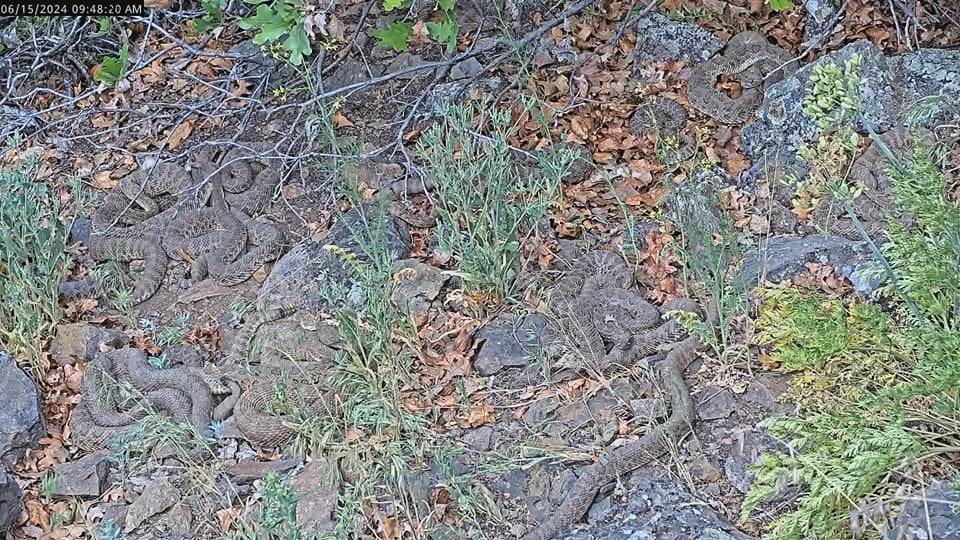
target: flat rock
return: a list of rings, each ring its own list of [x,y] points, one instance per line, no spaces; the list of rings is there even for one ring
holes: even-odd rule
[[[38,388],[31,378],[19,368],[11,354],[0,350],[0,464],[11,469],[25,454],[28,448],[34,447],[38,439],[46,433],[43,422],[42,409]]]
[[[462,436],[462,441],[470,448],[477,451],[486,451],[490,449],[492,445],[494,434],[493,428],[489,426],[483,426],[468,431]]]
[[[637,42],[635,50],[636,59],[642,62],[685,61],[700,62],[709,58],[723,48],[724,43],[710,32],[694,24],[673,21],[657,13],[650,13],[637,22]]]
[[[15,479],[9,475],[0,467],[0,534],[5,533],[18,523],[19,516],[24,507],[21,499],[22,495],[21,489]]]
[[[756,248],[749,251],[745,256],[740,275],[748,283],[756,283],[759,278],[773,282],[780,282],[808,272],[807,263],[829,264],[842,272],[853,273],[856,269],[874,264],[873,259],[865,243],[852,241],[842,237],[813,234],[802,237],[774,237],[762,239]]]
[[[53,470],[56,480],[52,494],[60,496],[93,497],[99,497],[106,487],[110,465],[108,457],[113,453],[105,449],[88,455],[76,460],[63,463],[56,466]]]
[[[165,478],[149,480],[142,492],[129,507],[125,518],[124,533],[129,533],[137,528],[148,519],[173,507],[181,498],[181,492]]]
[[[539,314],[531,314],[519,318],[513,314],[506,314],[498,317],[482,328],[476,336],[484,341],[474,358],[473,365],[481,376],[493,375],[505,367],[523,367],[529,365],[529,360],[539,345],[539,337],[546,325],[546,318]]]
[[[756,474],[750,471],[750,467],[758,463],[762,454],[773,451],[788,452],[788,448],[780,442],[758,429],[743,432],[734,443],[724,463],[724,472],[728,480],[742,493],[747,493],[756,477]],[[777,499],[781,497],[783,492],[772,498]]]
[[[124,347],[128,343],[129,339],[121,333],[113,330],[104,329],[85,322],[57,325],[56,335],[51,344],[50,348],[51,356],[58,365],[72,364],[78,361],[91,361],[100,350],[101,344],[106,344],[115,349]]]
[[[283,459],[279,460],[263,462],[246,460],[226,465],[224,471],[235,483],[249,483],[261,478],[269,472],[282,473],[291,470],[299,465],[302,461],[293,459]]]
[[[891,531],[884,536],[885,540],[960,540],[960,515],[953,509],[960,504],[960,494],[948,481],[936,480],[908,497]]]
[[[333,533],[335,525],[335,515],[339,490],[339,485],[331,483],[330,464],[324,459],[315,459],[304,467],[291,481],[291,486],[300,494],[301,498],[297,504],[296,521],[300,530],[309,536],[313,535],[320,537]]]
[[[714,386],[708,386],[699,391],[693,396],[696,403],[698,418],[705,421],[720,419],[730,416],[737,408],[738,404],[736,399],[730,389]]]
[[[431,302],[437,298],[441,289],[449,279],[449,275],[445,274],[438,268],[414,259],[407,259],[397,262],[396,266],[399,270],[393,294],[394,300],[398,306],[413,315],[424,313],[429,309]]]

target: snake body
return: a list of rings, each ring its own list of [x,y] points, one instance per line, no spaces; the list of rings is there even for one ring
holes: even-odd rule
[[[756,32],[748,31],[734,35],[727,43],[721,54],[694,66],[687,84],[687,98],[691,106],[718,121],[727,124],[741,124],[749,121],[762,101],[765,89],[781,79],[796,67],[790,54],[783,49],[768,42],[765,37]],[[717,78],[722,75],[738,77],[743,92],[739,98],[733,98],[716,89]]]
[[[634,442],[609,452],[593,464],[585,468],[556,511],[545,521],[525,535],[521,540],[548,540],[585,515],[600,488],[605,484],[624,475],[666,453],[670,447],[667,441],[679,439],[691,427],[694,420],[694,411],[689,391],[683,379],[683,372],[696,357],[702,343],[698,334],[688,334],[684,326],[672,318],[665,321],[660,316],[668,311],[685,311],[701,317],[699,305],[690,299],[678,299],[658,308],[644,305],[640,297],[628,300],[634,292],[607,285],[626,281],[625,264],[615,254],[592,252],[575,264],[573,270],[580,275],[571,276],[573,285],[562,288],[567,296],[580,285],[575,301],[566,305],[562,309],[579,309],[569,320],[589,318],[592,322],[587,330],[574,338],[583,357],[591,356],[605,367],[613,363],[626,365],[655,354],[664,359],[654,364],[655,373],[668,393],[672,409],[667,421]],[[718,318],[712,303],[707,314],[707,323],[712,329]],[[605,355],[603,337],[615,342],[611,352]],[[591,316],[587,314],[609,312],[611,316]],[[630,321],[627,325],[616,321]]]
[[[545,521],[522,537],[521,540],[550,540],[562,530],[576,522],[586,514],[600,488],[604,485],[667,453],[670,447],[670,441],[675,441],[692,428],[695,412],[689,391],[683,378],[683,372],[695,358],[702,344],[698,335],[691,335],[682,341],[666,355],[666,359],[657,365],[657,376],[668,393],[672,410],[669,419],[636,441],[611,451],[583,470],[557,510]]]
[[[167,257],[180,259],[185,256],[192,260],[191,278],[195,281],[209,275],[224,286],[238,284],[248,279],[259,266],[280,256],[285,245],[282,231],[267,221],[252,219],[269,205],[280,179],[278,169],[257,163],[247,152],[267,148],[266,144],[247,144],[219,154],[215,151],[201,151],[188,171],[172,163],[162,163],[149,170],[137,171],[121,181],[92,215],[91,256],[96,262],[109,262],[106,284],[96,283],[92,277],[82,281],[64,283],[60,291],[67,296],[76,296],[104,290],[103,285],[133,289],[130,299],[134,305],[143,302],[157,291],[166,273]],[[143,259],[145,269],[132,280],[120,271],[117,264]],[[161,204],[160,196],[179,198],[175,205]],[[194,192],[200,194],[199,199],[184,196]]]

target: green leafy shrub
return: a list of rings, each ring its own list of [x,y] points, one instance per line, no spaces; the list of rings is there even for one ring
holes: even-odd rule
[[[890,498],[899,485],[898,478],[910,481],[905,467],[960,447],[960,287],[960,210],[945,197],[947,178],[936,164],[936,153],[916,141],[913,158],[889,169],[897,211],[914,215],[914,224],[908,227],[895,218],[889,222],[889,241],[882,246],[882,255],[892,270],[893,280],[883,289],[894,309],[888,314],[875,305],[844,306],[839,300],[823,301],[785,288],[766,292],[764,312],[757,321],[760,343],[773,345],[771,358],[791,370],[803,370],[791,389],[799,417],[770,419],[762,424],[797,451],[790,455],[777,452],[765,455],[757,468],[758,476],[744,502],[742,517],[747,518],[757,505],[786,484],[800,488],[796,510],[775,520],[767,537],[776,540],[846,540],[854,537],[849,528],[850,517],[862,500]],[[877,530],[865,532],[864,538],[881,538]]]
[[[509,112],[489,109],[481,116],[475,107],[455,106],[443,108],[439,119],[418,142],[417,151],[424,163],[424,175],[435,183],[438,216],[437,235],[440,250],[450,256],[468,290],[490,294],[496,301],[509,298],[522,269],[521,244],[547,212],[558,192],[560,181],[577,158],[572,151],[561,150],[545,158],[541,168],[546,174],[525,174],[519,168],[508,142],[514,133]]]
[[[39,377],[43,370],[40,354],[44,341],[60,318],[62,313],[58,303],[59,284],[70,262],[65,250],[69,226],[60,219],[61,206],[58,194],[50,191],[46,184],[33,180],[39,165],[39,158],[34,154],[17,168],[0,170],[0,242],[0,319],[0,335],[4,347],[27,361],[34,375]]]
[[[254,15],[241,19],[239,24],[241,28],[259,30],[252,40],[254,44],[263,45],[275,42],[281,43],[281,48],[287,55],[288,61],[295,66],[301,65],[305,57],[313,53],[304,25],[306,14],[306,2],[302,0],[244,0],[244,2],[257,6]]]

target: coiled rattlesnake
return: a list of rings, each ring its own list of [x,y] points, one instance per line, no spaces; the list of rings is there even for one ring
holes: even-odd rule
[[[247,154],[253,150],[264,150],[267,144],[241,145],[217,156],[214,152],[200,152],[189,171],[171,163],[162,163],[149,170],[137,171],[121,181],[92,216],[93,233],[90,238],[90,255],[97,262],[107,262],[107,285],[132,289],[131,302],[136,304],[148,299],[159,287],[166,273],[167,257],[192,259],[191,278],[195,281],[208,275],[221,284],[234,285],[247,280],[259,266],[278,257],[283,249],[283,233],[268,221],[251,219],[267,207],[280,180],[276,167],[263,166]],[[67,296],[95,294],[102,288],[92,277],[82,281],[64,283],[60,291]],[[116,262],[128,262],[143,259],[145,269],[132,281],[116,267]],[[163,195],[178,198],[178,203],[164,205],[157,199]],[[205,206],[209,199],[213,206]]]
[[[722,53],[695,66],[688,80],[686,96],[691,106],[718,121],[727,124],[741,124],[750,120],[755,110],[762,102],[765,89],[796,69],[796,63],[787,51],[770,43],[759,32],[747,31],[735,35],[727,43]],[[742,95],[738,98],[731,98],[714,87],[720,75],[736,76],[742,88]]]

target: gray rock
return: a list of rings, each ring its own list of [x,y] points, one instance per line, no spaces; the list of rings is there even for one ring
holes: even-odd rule
[[[51,343],[50,350],[52,356],[57,365],[73,364],[78,361],[91,361],[100,350],[100,345],[105,344],[115,349],[122,348],[129,342],[128,338],[118,331],[101,328],[85,322],[57,325],[56,335]]]
[[[479,75],[483,70],[483,65],[475,58],[471,57],[453,66],[450,71],[449,77],[451,80],[455,80],[474,77]]]
[[[558,536],[556,540],[666,540],[696,538],[700,540],[741,540],[748,537],[739,532],[734,526],[706,503],[693,496],[683,484],[672,478],[658,466],[640,468],[630,476],[627,488],[628,498],[625,504],[613,505],[608,512],[592,512],[590,522]]]
[[[5,533],[17,524],[19,516],[24,507],[21,499],[22,493],[18,483],[0,467],[0,534]]]
[[[698,418],[705,421],[714,420],[729,417],[737,408],[738,403],[732,392],[727,388],[723,388],[715,386],[708,386],[695,394],[694,399],[696,403],[698,414]]]
[[[822,38],[832,30],[828,25],[836,12],[839,6],[830,0],[805,0],[804,6],[807,16],[804,26],[804,47]]]
[[[129,507],[125,518],[124,533],[129,533],[137,528],[148,519],[173,507],[181,498],[181,492],[165,478],[161,478],[149,481],[144,487],[143,491]]]
[[[672,21],[661,15],[655,13],[651,13],[637,22],[637,42],[635,51],[636,59],[641,62],[680,61],[700,62],[708,59],[723,48],[724,43],[710,32],[696,25]]]
[[[401,52],[394,57],[387,67],[386,72],[391,73],[410,68],[423,64],[424,60],[420,55],[416,55],[408,52]],[[402,79],[408,80],[423,76],[432,76],[433,71],[428,69],[412,70],[396,77]]]
[[[83,457],[77,460],[66,462],[56,466],[53,470],[55,480],[53,494],[58,496],[99,497],[106,488],[110,465],[109,458],[111,451],[103,450]]]
[[[429,308],[432,301],[437,298],[443,285],[449,280],[449,275],[443,273],[440,269],[414,259],[397,262],[396,268],[404,270],[396,274],[397,278],[394,290],[394,301],[401,309],[405,309],[412,315],[425,313]]]
[[[45,434],[39,390],[31,378],[19,368],[12,355],[5,351],[0,351],[0,464],[10,469],[24,456],[28,448],[34,447],[38,439]]]
[[[332,226],[322,242],[309,238],[296,245],[276,263],[261,289],[260,299],[266,305],[282,305],[306,301],[306,310],[330,308],[327,298],[319,293],[331,290],[331,285],[347,290],[348,300],[359,307],[363,305],[363,298],[358,296],[359,290],[344,261],[334,253],[324,248],[326,244],[334,245],[354,254],[362,261],[369,262],[369,258],[366,254],[371,244],[381,238],[385,243],[384,247],[392,260],[407,258],[410,253],[410,237],[406,225],[399,220],[386,216],[383,223],[374,224],[381,229],[382,237],[375,231],[369,231],[366,221],[378,217],[372,205],[367,205],[361,213],[357,208],[348,212]]]
[[[747,493],[756,477],[748,468],[758,463],[761,455],[768,452],[777,451],[787,453],[788,449],[785,445],[760,430],[751,430],[742,434],[738,441],[734,443],[724,464],[724,472],[728,480],[742,493]],[[773,498],[778,499],[785,494],[781,493]]]
[[[817,65],[832,63],[842,67],[854,53],[862,56],[861,82],[858,91],[864,106],[863,116],[876,132],[882,133],[905,122],[907,110],[911,104],[928,95],[941,95],[951,111],[943,111],[919,124],[928,129],[951,118],[956,118],[959,112],[953,104],[960,100],[960,51],[924,49],[900,56],[887,57],[869,41],[860,39],[801,68],[789,77],[767,89],[763,104],[756,113],[756,121],[742,128],[741,140],[753,167],[744,175],[744,187],[751,192],[755,181],[773,171],[802,177],[809,167],[797,154],[801,146],[815,142],[821,133],[813,120],[803,112],[803,98],[813,86],[810,76]],[[789,205],[790,190],[780,189],[776,198],[781,204]],[[863,133],[867,131],[863,122],[857,122],[857,130]]]
[[[660,398],[643,398],[630,400],[630,406],[635,418],[639,420],[660,420],[666,418],[668,413],[668,409],[665,401]]]
[[[297,504],[296,517],[296,522],[299,529],[308,535],[315,535],[321,537],[333,533],[335,525],[334,517],[337,507],[339,485],[331,481],[332,475],[330,469],[331,465],[326,459],[320,458],[309,463],[296,475],[291,479],[291,485],[301,497]]]
[[[382,68],[375,63],[365,63],[360,61],[352,60],[344,63],[329,76],[324,81],[324,90],[328,92],[357,84],[363,83],[372,78],[377,77],[383,74]]]
[[[934,49],[921,49],[895,58],[895,65],[893,69],[901,73],[904,108],[908,107],[917,100],[926,96],[941,96],[943,103],[940,112],[920,124],[929,129],[936,125],[955,124],[960,117],[960,110],[957,106],[960,101],[960,50]]]
[[[92,231],[92,224],[90,218],[76,217],[71,225],[69,236],[69,243],[75,243],[79,242],[88,245],[90,236]]]
[[[960,494],[948,481],[936,480],[908,498],[891,531],[884,536],[885,540],[960,540],[960,515],[954,510],[960,503]]]
[[[474,367],[481,376],[488,376],[496,373],[505,367],[527,367],[531,355],[535,353],[539,345],[539,337],[546,325],[546,318],[539,314],[524,315],[520,320],[515,314],[506,314],[498,317],[482,328],[476,336],[484,341],[473,360]]]
[[[806,263],[812,262],[829,265],[852,273],[862,265],[872,263],[872,257],[865,243],[853,241],[837,236],[813,235],[802,237],[773,237],[761,240],[758,246],[745,255],[740,276],[748,283],[756,283],[761,279],[773,282],[779,282],[807,272]]]
[[[282,459],[273,461],[263,462],[248,460],[232,463],[226,465],[224,471],[231,480],[237,483],[249,483],[261,478],[269,472],[282,473],[290,470],[298,466],[301,462],[300,460],[290,459]]]
[[[489,426],[482,426],[478,428],[468,431],[463,435],[462,440],[467,446],[476,451],[488,451],[491,447],[494,434],[494,430]]]

